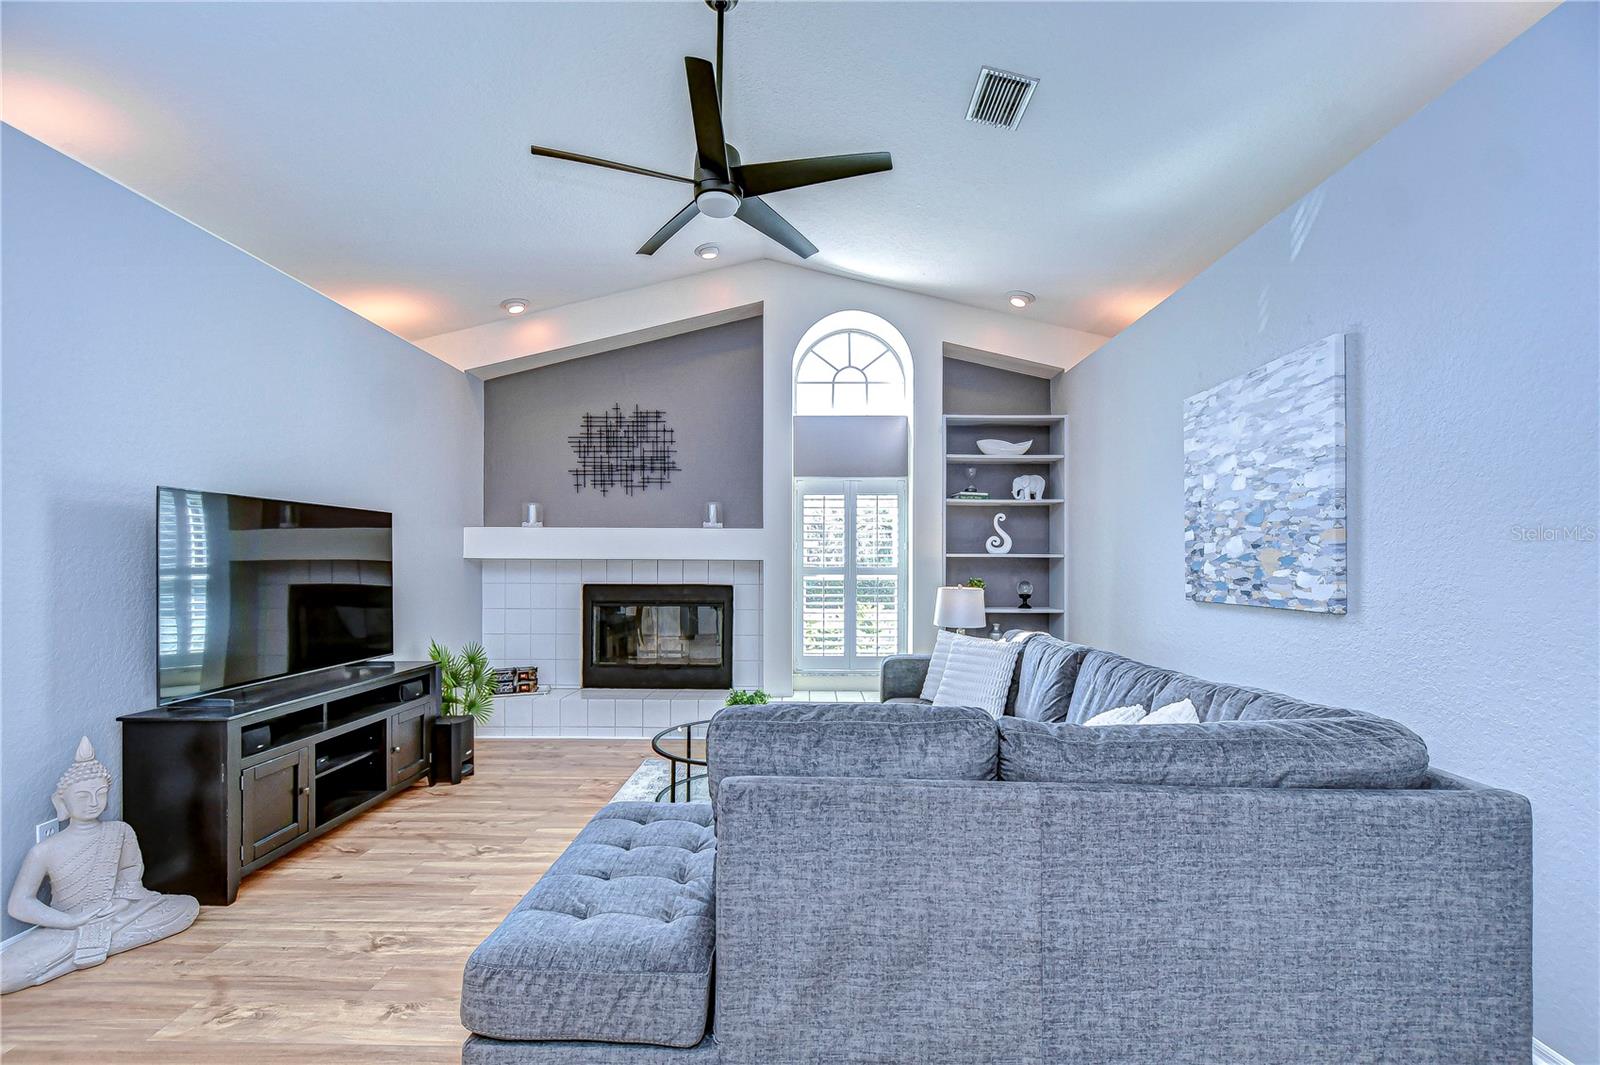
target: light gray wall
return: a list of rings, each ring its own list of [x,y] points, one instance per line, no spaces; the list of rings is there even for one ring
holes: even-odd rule
[[[1436,765],[1529,795],[1534,807],[1536,1035],[1575,1062],[1600,1061],[1596,1030],[1597,618],[1597,280],[1596,6],[1568,3],[1064,376],[1065,409],[1070,415],[1070,632],[1073,639],[1212,678],[1259,686],[1397,717],[1424,736]],[[1182,401],[1187,396],[1336,331],[1347,333],[1351,607],[1348,617],[1194,603],[1184,600]],[[1578,539],[1523,539],[1516,530],[1540,526],[1586,530]]]
[[[429,637],[457,643],[479,632],[481,598],[475,569],[461,558],[461,529],[481,517],[481,390],[476,382],[269,267],[8,127],[3,129],[3,401],[3,549],[0,554],[0,616],[3,620],[0,744],[3,749],[3,887],[8,890],[37,823],[53,817],[49,795],[83,733],[115,774],[121,765],[118,715],[146,708],[155,701],[155,498],[158,483],[394,511],[397,648],[402,657],[424,655]],[[7,917],[6,935],[21,927]]]
[[[794,421],[794,472],[796,477],[907,477],[909,470],[909,420],[903,416],[862,415],[858,416],[795,416]]]
[[[546,525],[573,527],[697,527],[704,521],[707,501],[723,502],[725,526],[755,528],[762,526],[762,320],[758,317],[493,379],[484,384],[484,523],[497,526],[520,525],[525,502],[544,503]],[[577,462],[568,438],[578,433],[582,414],[601,412],[615,405],[663,410],[676,438],[678,470],[664,488],[653,487],[630,496],[615,488],[604,496],[590,487],[575,492],[571,472]]]
[[[943,361],[943,382],[944,412],[954,414],[1028,414],[1049,412],[1051,400],[1051,379],[977,363],[963,359],[944,356]]]

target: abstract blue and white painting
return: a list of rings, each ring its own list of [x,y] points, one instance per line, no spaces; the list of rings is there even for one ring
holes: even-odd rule
[[[1344,335],[1338,334],[1313,343],[1184,400],[1186,594],[1190,600],[1344,614],[1348,607]]]

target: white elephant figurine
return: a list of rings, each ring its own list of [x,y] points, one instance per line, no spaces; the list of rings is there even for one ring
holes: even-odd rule
[[[1037,500],[1044,498],[1045,486],[1045,477],[1038,475],[1024,475],[1014,478],[1012,486],[1012,497],[1018,501]]]

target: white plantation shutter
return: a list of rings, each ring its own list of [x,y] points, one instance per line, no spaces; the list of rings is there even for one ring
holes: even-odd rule
[[[856,579],[855,600],[855,655],[859,658],[878,658],[897,653],[900,647],[900,581],[896,575],[880,576],[858,575]]]
[[[809,657],[828,657],[843,656],[845,649],[845,580],[843,574],[808,574],[803,576],[801,606],[802,654]]]
[[[900,479],[826,479],[798,478],[795,504],[801,523],[796,547],[797,661],[801,669],[864,670],[874,668],[884,656],[899,652],[905,646],[905,482]]]
[[[803,528],[802,545],[802,565],[809,567],[832,567],[842,570],[845,560],[846,534],[846,496],[841,492],[837,494],[827,493],[803,494],[801,508]]]

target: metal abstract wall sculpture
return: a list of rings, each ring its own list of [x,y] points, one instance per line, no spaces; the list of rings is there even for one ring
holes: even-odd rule
[[[603,496],[613,489],[621,489],[627,496],[651,487],[665,487],[670,481],[670,473],[681,470],[675,459],[677,449],[673,430],[667,425],[664,412],[659,410],[642,410],[636,405],[630,414],[615,403],[611,409],[597,414],[583,414],[578,434],[568,437],[578,464],[571,471],[575,492],[587,487],[598,489]]]

